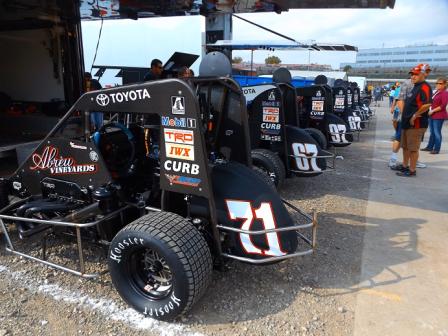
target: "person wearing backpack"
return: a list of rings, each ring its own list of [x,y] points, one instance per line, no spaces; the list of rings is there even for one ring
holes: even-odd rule
[[[447,82],[447,78],[442,77],[437,79],[436,84],[436,90],[433,96],[433,101],[430,109],[428,113],[429,115],[429,122],[430,136],[429,141],[426,147],[421,150],[423,151],[428,151],[432,154],[439,154],[441,146],[442,140],[442,127],[445,120],[448,119],[448,99]]]

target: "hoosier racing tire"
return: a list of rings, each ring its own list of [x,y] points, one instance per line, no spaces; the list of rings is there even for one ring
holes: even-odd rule
[[[269,150],[265,149],[254,149],[251,153],[252,161],[254,166],[260,169],[272,179],[277,189],[279,188],[285,179],[286,173],[285,167],[283,163],[277,154]]]
[[[268,185],[274,190],[276,190],[276,187],[274,182],[261,168],[254,166],[252,168],[255,173]]]
[[[326,150],[328,148],[328,144],[326,136],[319,130],[314,128],[306,128],[305,131],[318,143],[321,148],[322,149]]]
[[[123,228],[113,239],[109,248],[108,259],[109,269],[113,284],[122,298],[136,310],[146,316],[165,321],[172,320],[178,316],[186,313],[204,293],[210,281],[212,272],[212,257],[205,239],[197,229],[189,222],[179,215],[167,212],[156,212],[145,215]]]

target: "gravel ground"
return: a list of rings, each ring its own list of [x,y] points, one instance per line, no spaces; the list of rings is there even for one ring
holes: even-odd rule
[[[362,132],[360,141],[337,151],[345,160],[337,160],[337,170],[312,178],[297,178],[287,181],[281,192],[282,196],[306,211],[318,210],[318,252],[308,257],[291,259],[279,264],[261,267],[230,262],[228,270],[222,272],[214,271],[212,283],[202,300],[198,302],[188,316],[183,317],[175,323],[164,323],[145,318],[128,308],[115,291],[107,274],[96,281],[86,280],[44,267],[5,252],[3,241],[0,248],[0,335],[225,335],[351,335],[353,331],[356,287],[360,280],[360,268],[364,229],[364,220],[369,188],[375,126],[374,121],[369,130]],[[57,250],[63,257],[59,260],[74,260],[74,246],[69,244]],[[99,251],[93,253],[89,264],[92,269],[98,270],[102,267],[103,253]],[[33,243],[38,247],[38,240]],[[29,249],[33,244],[27,243]]]

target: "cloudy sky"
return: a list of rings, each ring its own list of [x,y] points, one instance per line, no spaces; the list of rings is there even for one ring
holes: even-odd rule
[[[319,42],[352,44],[360,48],[389,47],[431,43],[448,44],[448,0],[396,0],[395,9],[333,9],[329,10],[311,9],[292,10],[281,14],[261,13],[240,15],[245,18],[300,41],[315,40]],[[204,17],[155,18],[138,20],[119,20],[105,21],[95,64],[135,66],[148,66],[151,59],[156,57],[164,61],[176,50],[201,55],[201,34],[205,29]],[[354,62],[357,55],[353,52],[313,52],[309,55],[307,51],[276,51],[272,53],[258,51],[254,53],[254,62],[263,62],[268,55],[276,55],[285,63],[308,63],[308,56],[312,63],[330,64],[337,69],[342,62]],[[238,40],[283,40],[276,36],[235,18],[233,22],[233,39]],[[93,59],[99,31],[100,22],[83,22],[83,33],[86,69],[90,69]],[[250,52],[234,52],[234,56],[242,56],[244,60],[250,60]],[[197,69],[199,61],[192,68]]]

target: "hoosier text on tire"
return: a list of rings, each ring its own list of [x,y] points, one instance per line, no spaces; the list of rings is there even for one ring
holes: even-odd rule
[[[146,215],[129,224],[118,233],[112,241],[109,250],[109,268],[113,284],[123,299],[136,310],[148,316],[161,320],[171,320],[178,316],[187,312],[205,291],[211,278],[212,268],[212,259],[210,251],[204,238],[196,228],[188,221],[176,214],[165,212],[159,212]]]

